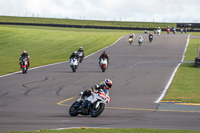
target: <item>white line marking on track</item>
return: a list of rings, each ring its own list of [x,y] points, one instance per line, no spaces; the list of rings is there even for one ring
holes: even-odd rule
[[[156,103],[158,103],[163,99],[167,92],[174,77],[176,72],[177,72],[178,69],[181,64],[181,63],[179,63],[172,74],[166,86],[160,96],[155,102]],[[181,62],[183,62],[183,61],[185,57],[185,55],[189,42],[190,35],[189,35],[187,40],[185,49],[183,55]]]
[[[112,44],[97,51],[83,58],[87,58],[97,53],[98,52],[110,47],[116,44],[120,39],[124,37],[123,35],[122,37],[121,37],[116,41]],[[29,71],[32,70],[36,69],[50,66],[60,64],[69,62],[70,61],[66,61],[64,62],[60,62],[46,65],[42,66],[40,66],[29,69]],[[21,72],[22,71],[18,71],[13,73],[12,73],[0,76],[0,78],[6,77],[12,75],[16,74]]]

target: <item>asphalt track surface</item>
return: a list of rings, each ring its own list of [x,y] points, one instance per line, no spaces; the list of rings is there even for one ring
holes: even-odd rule
[[[172,107],[173,106],[162,108],[162,104],[156,103],[155,102],[160,96],[162,92],[169,80],[174,70],[181,61],[183,56],[188,36],[187,34],[180,34],[172,35],[162,34],[159,36],[154,36],[154,39],[152,43],[148,43],[148,35],[142,34],[144,41],[142,46],[138,46],[137,41],[139,34],[136,34],[136,38],[133,45],[129,45],[128,40],[128,36],[126,36],[121,39],[114,45],[105,49],[110,55],[110,65],[106,72],[102,73],[98,65],[98,58],[102,51],[100,51],[86,58],[80,65],[76,73],[72,73],[71,69],[68,62],[31,70],[26,74],[19,73],[0,78],[0,132],[15,131],[24,131],[44,129],[70,128],[73,127],[94,127],[117,128],[144,128],[167,129],[176,129],[195,130],[200,131],[200,111],[184,110],[177,110]],[[110,78],[113,82],[113,86],[110,92],[111,101],[102,114],[96,118],[92,118],[88,116],[81,116],[73,117],[69,116],[68,112],[69,106],[78,98],[73,98],[79,94],[79,92],[89,88],[105,79],[106,78]]]

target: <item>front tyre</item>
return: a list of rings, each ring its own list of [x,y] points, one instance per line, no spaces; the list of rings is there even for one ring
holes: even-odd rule
[[[100,115],[103,111],[105,107],[105,104],[104,103],[100,103],[98,107],[96,108],[95,109],[95,104],[93,107],[91,112],[90,113],[91,118],[92,117],[96,117]]]
[[[70,108],[69,111],[70,116],[77,116],[79,114],[78,111],[79,107],[81,106],[80,103],[76,101],[76,102],[73,103]]]
[[[101,70],[102,68],[102,72],[105,72],[106,68],[102,65]]]

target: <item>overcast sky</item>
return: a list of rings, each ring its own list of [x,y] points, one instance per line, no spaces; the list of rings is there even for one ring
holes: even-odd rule
[[[200,22],[200,0],[0,0],[0,15],[15,16],[43,17],[60,18],[82,19],[93,20],[104,20],[127,21],[139,21],[172,22]]]

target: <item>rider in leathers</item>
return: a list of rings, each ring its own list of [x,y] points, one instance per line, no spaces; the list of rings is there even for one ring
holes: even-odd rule
[[[112,81],[110,79],[106,79],[102,82],[104,83],[96,84],[95,86],[91,87],[91,90],[85,90],[81,96],[82,99],[85,99],[91,95],[91,91],[92,92],[100,94],[102,92],[104,92],[106,96],[106,99],[105,100],[107,104],[110,102],[109,91],[109,90],[112,86]],[[85,108],[87,108],[88,102],[87,100],[84,100],[82,107]]]
[[[75,51],[71,54],[70,59],[75,58],[78,60],[79,60],[79,57],[77,51]]]
[[[29,61],[30,57],[25,49],[19,58],[20,62],[22,59],[27,59],[28,67],[29,69],[30,63]],[[20,69],[21,67],[21,62],[19,63],[20,65]]]
[[[100,55],[99,59],[99,63],[100,65],[101,58],[106,58],[108,62],[108,66],[109,64],[109,56],[104,50],[103,54]]]

